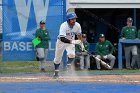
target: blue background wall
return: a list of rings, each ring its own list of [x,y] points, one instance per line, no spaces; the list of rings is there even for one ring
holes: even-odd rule
[[[35,50],[31,42],[32,40],[35,36],[35,32],[39,25],[39,22],[40,21],[45,19],[46,23],[46,26],[50,33],[51,40],[50,41],[49,51],[48,60],[53,60],[54,56],[55,44],[59,29],[60,24],[62,23],[64,18],[63,16],[65,4],[64,4],[63,0],[43,0],[39,0],[39,3],[37,3],[35,4],[34,0],[3,0],[3,2],[2,2],[4,6],[3,7],[3,61],[13,60],[13,61],[17,60],[15,61],[21,60],[19,61],[26,60],[34,60],[35,58]],[[27,24],[27,29],[26,27],[25,29],[26,31],[25,35],[22,35],[21,32],[22,31],[20,22],[19,17],[24,20],[27,20],[27,23],[22,22],[24,23],[22,24]],[[48,7],[48,10],[45,8],[44,9],[40,7],[40,2],[40,1],[42,1],[44,6],[43,7]],[[23,4],[21,3],[26,2],[26,6],[20,5],[20,3]],[[27,10],[29,11],[29,16],[27,16]],[[18,11],[18,10],[21,6],[21,10],[23,11]],[[46,16],[42,13],[46,12],[47,14]],[[48,1],[48,6],[46,4]],[[25,10],[24,9],[28,8],[29,9]],[[38,8],[39,8],[39,10],[35,9]],[[38,21],[39,20],[36,19],[41,19]]]

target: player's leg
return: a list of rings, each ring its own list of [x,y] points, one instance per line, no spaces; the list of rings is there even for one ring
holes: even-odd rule
[[[66,48],[68,58],[67,65],[67,69],[69,70],[73,69],[71,67],[73,66],[71,66],[74,61],[75,57],[75,45],[71,44],[68,44]]]
[[[137,57],[138,53],[137,54],[138,50],[137,52],[137,46],[135,45],[133,46],[132,47],[132,51],[131,49],[132,53],[132,58],[131,67],[134,68],[135,68],[136,63],[138,60],[138,55]]]
[[[61,62],[64,50],[65,50],[65,44],[62,42],[58,40],[57,39],[56,45],[55,56],[54,60],[54,64],[55,70],[54,77],[58,77],[59,70],[59,66]]]
[[[80,57],[80,69],[83,70],[84,68],[84,56],[82,54]]]
[[[101,68],[100,62],[96,60],[97,69],[100,70]],[[95,56],[100,59],[101,59],[101,56],[99,55]]]
[[[110,61],[111,70],[112,69],[113,69],[115,62],[115,58],[116,60],[115,56],[112,55],[112,54],[108,54],[110,55],[107,55],[107,59],[111,60]]]
[[[86,65],[86,69],[89,69],[90,67],[90,56],[88,54],[86,57],[85,55]]]
[[[44,59],[42,63],[41,64],[42,68],[46,68],[46,62],[48,54],[48,49],[44,49]],[[45,69],[42,69],[42,71],[45,71]]]
[[[44,52],[44,48],[36,48],[37,52],[37,56],[38,56],[40,64],[40,69],[41,71],[45,71],[44,64],[43,65],[44,61],[44,56],[45,56]]]
[[[127,69],[131,69],[130,62],[130,56],[131,50],[131,46],[125,46],[124,49],[126,62],[126,67]]]

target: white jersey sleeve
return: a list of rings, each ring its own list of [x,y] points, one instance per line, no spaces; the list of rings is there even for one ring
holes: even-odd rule
[[[59,37],[66,37],[66,26],[63,24],[61,24],[59,31]]]

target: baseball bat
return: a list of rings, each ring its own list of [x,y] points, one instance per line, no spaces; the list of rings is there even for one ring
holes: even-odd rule
[[[107,64],[107,63],[102,60],[98,58],[94,55],[93,55],[84,49],[83,43],[80,44],[81,48],[82,48],[83,45],[83,49],[80,49],[83,51],[88,53],[86,54],[92,55],[90,56],[94,57],[97,62],[101,62],[99,63],[105,67],[105,68],[110,69],[111,69],[111,66]]]
[[[96,61],[101,63],[105,68],[110,69],[111,69],[111,66],[107,64],[107,63],[102,60],[98,58],[94,55],[90,54],[92,53],[87,52],[88,54],[95,58]]]

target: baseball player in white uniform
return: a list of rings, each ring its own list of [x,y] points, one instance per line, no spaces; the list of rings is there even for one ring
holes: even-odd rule
[[[61,62],[64,50],[66,49],[68,58],[67,65],[67,69],[71,69],[71,64],[74,60],[75,56],[75,44],[82,44],[81,26],[80,25],[78,22],[76,22],[77,15],[76,14],[72,12],[72,13],[67,14],[67,21],[61,24],[59,31],[58,40],[57,38],[56,47],[55,53],[54,64],[55,70],[54,77],[58,77],[59,75],[58,76],[60,62]],[[78,40],[75,40],[75,35],[77,35]]]

